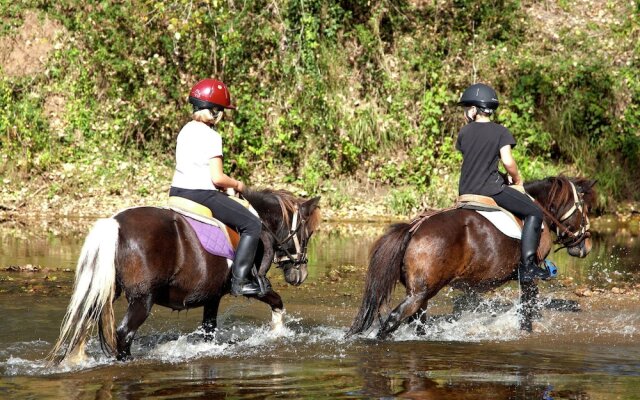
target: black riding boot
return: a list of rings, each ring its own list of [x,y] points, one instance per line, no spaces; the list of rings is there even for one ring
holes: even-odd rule
[[[528,216],[524,222],[521,241],[521,260],[518,269],[519,279],[521,283],[531,283],[535,278],[546,279],[550,278],[549,273],[538,266],[537,257],[537,250],[540,239],[542,220],[535,216]]]
[[[252,295],[260,293],[260,288],[257,282],[251,277],[251,273],[257,248],[259,243],[259,238],[246,233],[241,235],[236,251],[235,259],[232,266],[232,274],[231,295]]]

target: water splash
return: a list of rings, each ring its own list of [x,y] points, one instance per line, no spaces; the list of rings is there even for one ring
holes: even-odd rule
[[[41,348],[46,346],[42,352],[42,358],[32,360],[21,357],[21,355],[11,355],[4,361],[0,361],[0,375],[13,376],[23,375],[34,376],[39,375],[43,376],[89,369],[111,364],[113,361],[100,353],[99,343],[95,340],[88,341],[88,357],[83,362],[73,365],[63,364],[52,366],[45,360],[45,356],[52,346],[52,344],[44,341],[37,341]],[[29,345],[26,342],[21,345]]]
[[[321,344],[321,351],[316,355],[320,358],[345,358],[344,350],[350,345],[344,341],[345,328],[322,326],[303,326],[303,318],[287,315],[285,319],[285,326],[274,332],[268,324],[259,326],[239,323],[209,334],[200,329],[186,333],[173,330],[160,332],[152,331],[135,339],[131,350],[136,362],[165,363],[180,363],[203,358],[251,358],[270,357],[286,350],[289,354],[312,344]],[[43,357],[51,347],[51,343],[39,340],[38,345],[42,350],[42,359],[30,360],[24,349],[33,348],[33,343],[17,343],[6,350],[0,359],[0,376],[35,375],[48,375],[71,372],[112,365],[117,361],[102,354],[97,338],[93,338],[87,342],[87,357],[85,361],[75,366],[63,365],[49,366]]]
[[[152,330],[136,338],[132,350],[136,362],[147,363],[181,363],[204,358],[276,358],[281,354],[294,354],[301,351],[307,357],[319,359],[346,359],[352,346],[362,346],[362,338],[373,338],[377,332],[376,326],[365,334],[345,339],[346,327],[323,324],[310,326],[306,324],[303,317],[287,314],[284,326],[275,333],[268,324],[259,325],[249,322],[237,322],[209,335],[200,329],[185,333],[176,328]],[[498,342],[517,341],[527,337],[519,328],[519,303],[513,299],[514,292],[505,297],[497,296],[484,300],[473,309],[459,313],[455,318],[451,315],[429,315],[425,323],[415,322],[401,326],[388,340],[396,342],[417,341],[446,342]],[[567,313],[543,310],[541,319],[536,321],[534,334],[553,335],[561,338],[579,334],[591,337],[615,335],[630,339],[640,331],[640,316],[633,313],[593,314],[586,311],[581,313]],[[4,349],[0,356],[0,376],[33,375],[47,375],[71,372],[114,365],[116,361],[103,355],[97,339],[93,338],[87,344],[87,361],[74,367],[62,365],[51,368],[44,360],[44,356],[52,344],[44,341],[16,343]]]

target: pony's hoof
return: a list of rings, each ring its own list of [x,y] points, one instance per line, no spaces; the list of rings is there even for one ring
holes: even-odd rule
[[[273,333],[280,333],[284,328],[284,316],[286,312],[283,308],[282,310],[272,310],[271,331]]]
[[[532,333],[533,331],[533,326],[532,321],[524,321],[520,323],[520,330],[527,333]]]
[[[213,342],[214,342],[215,338],[215,331],[211,332],[205,332],[202,336],[203,341],[208,343]]]
[[[387,332],[381,331],[380,330],[376,336],[376,339],[379,340],[385,340],[389,337],[389,333]]]
[[[116,360],[122,362],[124,362],[129,361],[133,359],[131,355],[132,354],[119,354],[116,356]]]
[[[260,292],[258,293],[258,297],[263,297],[272,291],[272,286],[269,280],[266,276],[260,276],[257,278],[260,289]]]

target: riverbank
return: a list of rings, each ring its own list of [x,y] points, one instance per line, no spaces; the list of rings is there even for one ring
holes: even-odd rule
[[[147,164],[138,166],[133,171],[124,171],[120,174],[94,178],[85,171],[81,171],[76,167],[69,167],[65,170],[28,179],[6,179],[0,193],[0,216],[3,220],[42,216],[50,220],[54,217],[89,218],[107,217],[125,208],[147,205],[162,206],[166,204],[173,169],[164,166]],[[370,222],[382,222],[400,220],[409,218],[419,212],[419,207],[409,207],[406,215],[395,212],[390,206],[389,192],[391,188],[373,184],[359,182],[354,179],[326,184],[319,194],[322,198],[320,204],[324,220],[332,220]],[[315,196],[294,183],[287,183],[287,177],[264,173],[255,173],[248,185],[253,189],[271,188],[287,190],[300,197],[310,197]]]
[[[162,206],[166,204],[172,172],[170,168],[156,165],[136,167],[135,173],[129,172],[109,177],[94,178],[85,173],[79,173],[73,168],[28,179],[5,179],[0,190],[0,219],[4,221],[28,218],[92,218],[107,217],[125,208],[147,205]],[[411,218],[427,207],[446,207],[447,199],[455,200],[455,185],[444,183],[437,194],[423,194],[419,201],[403,205],[398,197],[399,191],[412,188],[395,188],[353,178],[325,183],[320,193],[322,214],[325,221],[364,222],[388,222],[406,220]],[[596,210],[602,215],[591,214],[593,219],[602,219],[606,225],[629,222],[633,227],[640,219],[640,202],[628,202],[616,203],[611,210]],[[300,197],[310,197],[317,194],[311,194],[295,183],[287,183],[286,177],[262,173],[251,178],[250,186],[255,189],[271,188],[288,190]]]

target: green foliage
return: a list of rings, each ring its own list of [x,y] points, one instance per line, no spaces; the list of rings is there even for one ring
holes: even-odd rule
[[[31,82],[27,79],[11,81],[3,77],[0,81],[0,133],[0,147],[5,154],[9,154],[13,162],[2,166],[0,170],[4,174],[10,175],[17,172],[24,172],[29,170],[42,171],[48,167],[53,139],[48,136],[48,124],[42,113],[42,104],[43,100],[42,93],[34,92],[29,90]]]
[[[392,189],[389,194],[388,199],[388,206],[395,214],[400,215],[417,212],[421,203],[420,200],[420,194],[413,188],[400,188],[396,189]]]
[[[0,4],[0,9],[2,12],[2,19],[0,19],[0,36],[3,36],[11,32],[15,29],[22,24],[21,12],[24,5],[19,2],[16,2],[4,0]]]
[[[586,175],[598,180],[600,190],[606,194],[601,205],[606,206],[611,205],[611,198],[633,198],[637,196],[632,188],[639,183],[637,177],[627,175],[624,166],[638,165],[640,150],[640,139],[637,134],[638,98],[632,98],[638,93],[632,69],[621,69],[627,79],[618,80],[607,66],[607,61],[592,57],[582,62],[563,60],[556,63],[544,64],[530,62],[522,63],[509,107],[500,114],[501,121],[513,131],[519,134],[519,138],[525,146],[516,147],[516,158],[528,178],[540,178],[559,168],[545,167],[544,158],[558,158],[574,165]],[[620,102],[618,93],[630,93],[631,100],[622,115],[617,115]]]
[[[23,12],[34,9],[63,24],[68,33],[43,70],[32,77],[0,79],[0,153],[11,162],[2,167],[1,173],[44,174],[71,162],[110,182],[137,173],[132,164],[151,159],[161,165],[172,165],[175,136],[189,117],[188,90],[199,78],[214,76],[226,81],[238,106],[218,128],[225,140],[225,169],[241,179],[249,179],[257,172],[278,171],[310,194],[326,191],[326,181],[355,176],[391,186],[389,207],[396,212],[408,212],[423,205],[448,205],[457,188],[457,173],[461,159],[453,143],[463,120],[455,103],[461,91],[475,79],[495,85],[502,99],[497,120],[511,130],[519,143],[514,153],[526,180],[570,170],[598,179],[604,200],[638,199],[636,166],[640,164],[640,76],[637,61],[639,56],[638,33],[638,2],[625,6],[630,17],[601,34],[620,48],[617,62],[594,48],[591,22],[581,32],[565,31],[556,41],[528,40],[534,21],[527,13],[533,4],[517,1],[492,1],[452,0],[433,2],[374,0],[341,1],[299,0],[224,2],[220,0],[156,2],[30,1],[0,3],[0,35],[18,30]],[[54,126],[43,108],[52,94],[64,97],[63,126]],[[571,10],[572,0],[549,2],[560,10]],[[332,202],[338,207],[347,200],[332,190]],[[135,189],[143,195],[154,189],[151,185]],[[95,171],[87,167],[108,156]]]
[[[318,193],[323,182],[323,178],[329,174],[330,167],[326,161],[316,156],[312,155],[309,160],[303,168],[301,172],[301,179],[300,183],[303,189],[308,193]]]

